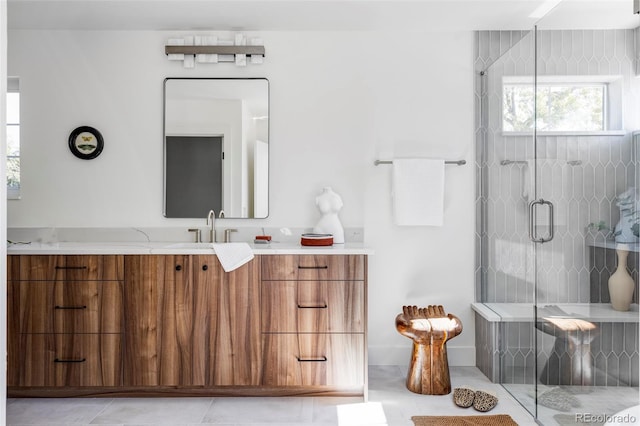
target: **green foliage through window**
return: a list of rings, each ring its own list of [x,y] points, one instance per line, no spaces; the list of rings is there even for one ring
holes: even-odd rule
[[[536,131],[605,131],[605,106],[606,84],[538,84],[535,102],[536,106]],[[520,132],[532,131],[534,122],[534,87],[530,84],[504,84],[503,89],[503,131]]]

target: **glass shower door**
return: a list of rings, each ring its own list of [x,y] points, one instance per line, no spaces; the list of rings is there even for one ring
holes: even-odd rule
[[[497,351],[498,374],[492,375],[492,380],[499,382],[528,410],[535,416],[536,349],[534,328],[535,320],[535,278],[534,247],[529,238],[529,203],[535,193],[529,171],[534,159],[534,129],[533,124],[535,84],[535,35],[533,31],[516,34],[494,33],[486,35],[487,39],[479,41],[480,45],[498,46],[505,51],[493,52],[489,49],[479,52],[479,57],[495,55],[492,64],[482,72],[481,96],[482,144],[480,151],[482,224],[481,231],[482,276],[479,299],[501,319],[490,324],[499,344]],[[497,360],[492,356],[493,364]]]
[[[634,141],[634,130],[640,129],[640,80],[637,76],[639,28],[601,29],[558,29],[558,19],[564,5],[560,4],[539,22],[536,31],[536,83],[535,158],[530,177],[534,191],[530,212],[530,232],[534,246],[535,280],[536,413],[541,424],[558,424],[568,420],[588,422],[606,417],[637,404],[640,396],[638,392],[638,241],[636,236],[626,237],[615,226],[629,213],[621,211],[621,206],[638,206],[638,143]],[[627,270],[633,279],[635,290],[629,311],[613,310],[607,282],[619,264],[620,242],[626,242]]]

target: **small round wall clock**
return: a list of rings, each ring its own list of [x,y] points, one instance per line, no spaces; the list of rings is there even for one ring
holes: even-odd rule
[[[100,155],[103,149],[104,143],[103,137],[99,131],[92,127],[86,126],[82,126],[73,130],[70,134],[68,144],[71,151],[75,156],[81,159],[88,160],[93,159]]]

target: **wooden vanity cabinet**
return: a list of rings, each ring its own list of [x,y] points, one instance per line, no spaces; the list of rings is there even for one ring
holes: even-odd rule
[[[103,256],[81,255],[75,256],[22,255],[8,257],[8,386],[31,387],[99,387],[118,386],[122,385],[122,341],[123,325],[122,302],[124,265],[122,256]]]
[[[8,255],[8,362],[7,379],[9,396],[210,395],[366,395],[366,255],[259,255],[233,272],[225,272],[215,255],[136,255]]]
[[[225,273],[215,255],[137,255],[126,257],[125,318],[127,326],[125,349],[124,385],[144,387],[201,387],[258,385],[260,380],[260,365],[259,288],[259,257],[229,273]]]
[[[262,303],[263,374],[261,383],[266,386],[285,387],[303,387],[320,392],[324,391],[363,393],[366,387],[366,257],[362,255],[280,255],[276,256],[263,256],[261,289]]]

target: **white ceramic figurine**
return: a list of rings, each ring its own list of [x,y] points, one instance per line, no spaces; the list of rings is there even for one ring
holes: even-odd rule
[[[324,187],[321,194],[316,197],[316,204],[322,215],[317,225],[314,228],[312,232],[322,234],[324,233],[333,235],[333,244],[340,244],[344,243],[344,231],[337,213],[343,208],[343,202],[340,196],[329,187]]]

